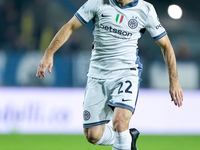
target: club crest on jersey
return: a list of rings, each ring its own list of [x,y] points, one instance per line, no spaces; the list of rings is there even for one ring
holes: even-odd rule
[[[135,29],[138,25],[138,21],[137,20],[136,21],[137,17],[134,18],[134,17],[128,21],[128,25],[131,29]]]
[[[122,23],[124,16],[119,14],[117,14],[116,19],[115,19],[117,23],[120,23],[118,24]]]

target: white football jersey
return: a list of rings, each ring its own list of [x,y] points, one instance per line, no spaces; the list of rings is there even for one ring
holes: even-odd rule
[[[122,69],[135,68],[142,69],[142,66],[139,61],[138,50],[138,41],[143,33],[147,30],[154,39],[157,40],[161,38],[167,34],[165,30],[162,26],[158,18],[155,10],[153,6],[149,3],[142,0],[136,0],[123,7],[118,4],[115,0],[89,0],[74,14],[83,24],[87,24],[91,19],[94,24],[93,36],[94,34],[94,39],[92,52],[90,66],[88,76],[99,78],[107,78],[107,74],[111,71],[115,71]]]

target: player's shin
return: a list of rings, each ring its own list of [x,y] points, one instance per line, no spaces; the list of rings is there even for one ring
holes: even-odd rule
[[[125,149],[130,150],[131,148],[131,140],[132,142],[131,136],[129,132],[129,130],[127,130],[125,131],[120,133],[116,132],[114,132],[115,137],[113,146],[112,150],[123,150]]]
[[[96,145],[113,145],[114,141],[114,132],[111,126],[105,125],[105,128],[103,134],[101,138],[98,142],[94,143]]]

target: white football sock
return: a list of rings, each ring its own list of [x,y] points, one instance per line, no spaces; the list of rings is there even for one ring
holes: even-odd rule
[[[94,144],[97,145],[113,145],[114,141],[114,132],[112,127],[107,125],[105,125],[104,133],[103,134],[100,140],[96,143]]]
[[[125,130],[127,131],[120,132],[122,133],[114,132],[115,137],[114,140],[113,149],[111,150],[131,150],[131,144],[132,140],[131,136],[129,132],[129,130]]]

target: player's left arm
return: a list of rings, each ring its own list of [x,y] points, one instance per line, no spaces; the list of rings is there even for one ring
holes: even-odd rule
[[[167,65],[169,74],[170,87],[169,91],[172,99],[173,102],[174,100],[174,104],[179,107],[182,106],[183,97],[182,90],[182,89],[179,83],[177,72],[177,65],[174,50],[168,37],[168,35],[165,35],[165,36],[155,42],[160,46],[160,47],[163,54],[164,59]]]

